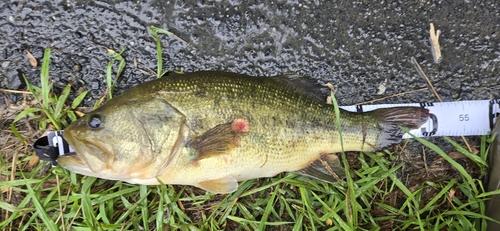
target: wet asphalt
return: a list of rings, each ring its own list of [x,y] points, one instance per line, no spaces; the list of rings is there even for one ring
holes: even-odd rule
[[[436,1],[408,0],[352,1],[299,1],[295,0],[255,1],[226,0],[168,1],[149,0],[141,1],[51,1],[40,0],[36,1],[0,1],[0,89],[24,89],[21,76],[25,74],[32,83],[39,84],[40,66],[32,68],[27,59],[27,48],[40,62],[46,46],[54,48],[51,59],[50,74],[59,89],[74,81],[74,88],[93,89],[84,104],[90,106],[105,90],[105,69],[111,58],[103,47],[119,51],[125,48],[127,67],[117,87],[118,93],[155,77],[134,68],[134,58],[140,63],[139,67],[156,70],[156,55],[154,39],[147,30],[152,25],[173,32],[176,36],[161,35],[164,67],[168,69],[180,68],[187,72],[202,70],[221,70],[252,75],[268,76],[286,74],[299,74],[331,82],[337,89],[336,95],[341,105],[348,105],[426,87],[426,81],[419,76],[410,60],[415,57],[436,88],[444,101],[499,98],[500,30],[500,4],[495,0],[468,0]],[[433,102],[438,100],[428,90],[383,100],[378,103]],[[434,63],[429,42],[429,23],[441,31],[440,42],[443,59],[439,64]],[[6,93],[9,101],[18,101],[22,95]],[[381,85],[386,89],[382,92],[377,88]],[[0,104],[6,99],[0,96]]]

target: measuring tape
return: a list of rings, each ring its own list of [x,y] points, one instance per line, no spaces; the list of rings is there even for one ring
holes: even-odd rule
[[[500,99],[495,100],[485,100],[463,101],[450,102],[428,103],[391,104],[368,105],[348,106],[340,106],[342,109],[354,112],[364,112],[374,110],[380,108],[386,108],[406,106],[420,107],[424,107],[429,110],[430,116],[427,122],[418,129],[410,130],[410,133],[418,137],[443,136],[464,136],[485,135],[490,133],[494,126],[496,120],[500,113]],[[402,138],[411,138],[410,134],[405,134]]]

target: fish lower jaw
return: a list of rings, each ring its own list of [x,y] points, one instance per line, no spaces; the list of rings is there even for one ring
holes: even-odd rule
[[[116,174],[115,172],[109,171],[102,171],[98,173],[97,173],[93,171],[89,168],[78,168],[64,167],[71,171],[75,172],[79,174],[108,180],[114,180],[127,182],[132,184],[147,185],[156,185],[161,184],[157,179],[156,177],[152,178],[145,178],[135,177],[130,175],[124,174]]]

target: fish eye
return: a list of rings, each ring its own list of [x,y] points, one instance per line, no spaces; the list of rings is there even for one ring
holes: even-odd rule
[[[92,115],[91,115],[88,121],[88,126],[92,129],[96,129],[101,128],[102,124],[102,119],[100,115],[96,114]]]

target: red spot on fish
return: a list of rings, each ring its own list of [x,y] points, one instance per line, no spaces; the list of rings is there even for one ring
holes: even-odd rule
[[[233,121],[231,125],[233,131],[238,133],[241,132],[248,132],[249,130],[249,124],[247,120],[245,119],[238,118]]]
[[[424,113],[427,115],[430,115],[430,111],[427,109],[426,108]]]
[[[296,142],[294,141],[292,141],[292,148],[295,148],[296,146]]]

